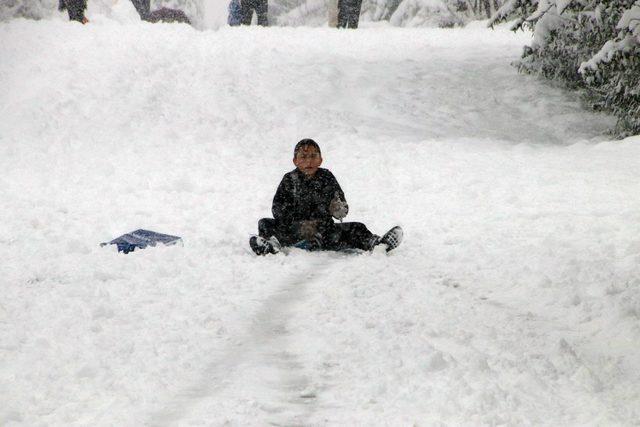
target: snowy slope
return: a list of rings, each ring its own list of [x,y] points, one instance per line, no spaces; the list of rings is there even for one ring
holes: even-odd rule
[[[58,21],[0,23],[0,28],[0,180],[0,425],[118,426],[173,425],[635,425],[640,417],[640,199],[640,139],[607,143],[604,133],[614,120],[582,110],[576,98],[510,67],[528,36],[476,27],[452,30],[373,28],[350,32],[327,29],[227,28],[208,33],[177,25],[155,25],[96,16],[88,26]],[[399,222],[406,230],[406,242],[389,257],[380,252],[356,256],[294,252],[287,256],[256,258],[246,244],[259,218],[270,214],[271,197],[283,173],[291,169],[292,145],[305,136],[321,143],[326,164],[338,178],[351,205],[349,220],[362,221],[379,234]],[[184,247],[154,248],[124,256],[97,244],[140,227],[183,236]]]

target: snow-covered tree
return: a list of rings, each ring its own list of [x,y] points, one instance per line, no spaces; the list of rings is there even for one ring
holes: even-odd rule
[[[522,59],[518,63],[519,69],[562,81],[570,87],[584,90],[588,100],[594,108],[613,112],[619,119],[616,133],[621,136],[640,133],[640,0],[510,0],[492,17],[491,24],[515,18],[513,29],[529,28],[534,30],[534,42],[525,48]]]
[[[616,37],[607,41],[597,53],[589,60],[581,64],[579,71],[589,86],[590,90],[596,95],[601,107],[608,110],[612,110],[619,118],[618,126],[621,136],[640,134],[640,1],[636,1],[629,9],[625,10],[616,26],[618,33]]]
[[[467,19],[465,12],[457,10],[458,3],[456,3],[440,0],[403,0],[390,18],[391,25],[400,26],[404,26],[415,27],[420,26],[443,27],[450,27],[463,25]]]

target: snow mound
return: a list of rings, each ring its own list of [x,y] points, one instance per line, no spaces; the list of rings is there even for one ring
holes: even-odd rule
[[[634,425],[640,417],[640,281],[640,145],[636,139],[606,142],[612,118],[582,109],[579,100],[509,66],[530,36],[501,29],[367,28],[357,32],[323,28],[229,28],[203,32],[186,25],[152,25],[103,15],[86,26],[55,20],[0,22],[0,301],[0,425],[38,425]],[[287,256],[255,257],[247,245],[260,217],[269,216],[273,193],[284,172],[290,171],[292,146],[304,136],[321,144],[325,164],[339,180],[351,207],[347,220],[361,221],[378,234],[399,223],[407,233],[399,249],[352,256],[292,250]],[[168,231],[184,238],[184,247],[162,247],[120,255],[115,247],[100,248],[97,243],[137,228]]]
[[[449,5],[443,0],[404,0],[399,6],[390,18],[390,23],[395,26],[414,27],[450,27],[464,25],[463,19],[451,9]]]

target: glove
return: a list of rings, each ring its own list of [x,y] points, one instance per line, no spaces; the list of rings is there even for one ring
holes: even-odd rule
[[[334,198],[330,201],[329,211],[334,218],[341,220],[347,216],[348,210],[348,206],[346,201],[341,200],[339,195],[336,191]]]
[[[317,233],[318,220],[306,220],[301,222],[299,226],[299,233],[302,238],[308,240],[312,239]]]

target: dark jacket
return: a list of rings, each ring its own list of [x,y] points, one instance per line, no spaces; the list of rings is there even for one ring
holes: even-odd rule
[[[320,168],[313,177],[309,178],[297,169],[285,174],[277,190],[273,200],[272,211],[274,217],[280,227],[285,227],[294,233],[302,220],[319,220],[319,226],[324,228],[334,223],[329,208],[332,199],[337,195],[341,200],[346,202],[344,193],[333,174],[327,169]]]
[[[149,22],[154,23],[160,22],[171,23],[180,23],[191,24],[191,22],[185,13],[181,10],[163,7],[150,13],[149,13],[145,19]]]

